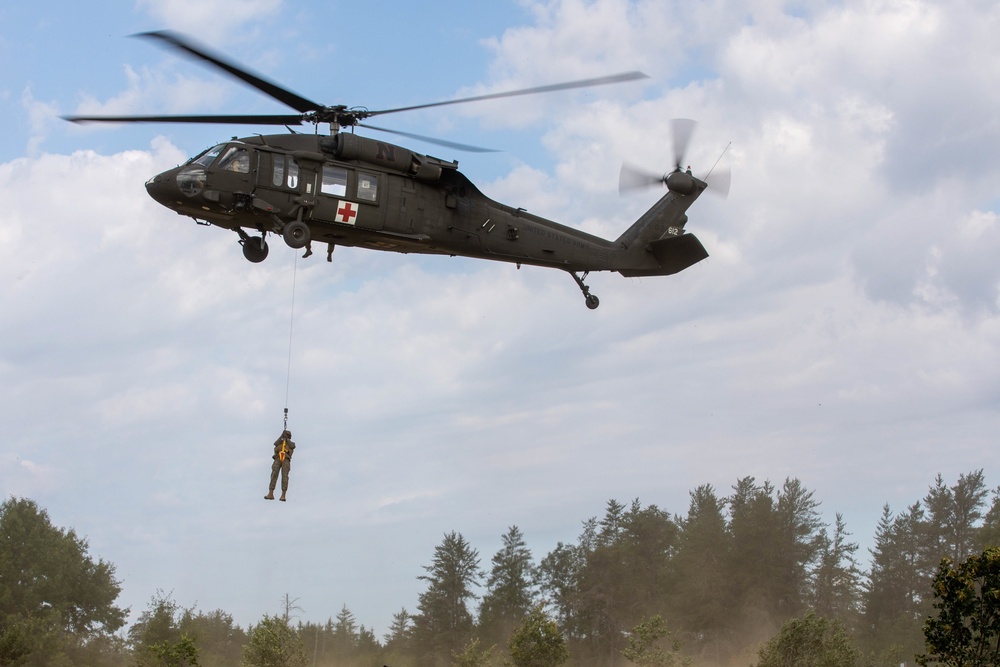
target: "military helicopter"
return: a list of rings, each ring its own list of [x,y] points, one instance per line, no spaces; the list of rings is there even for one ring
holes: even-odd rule
[[[246,260],[261,263],[268,255],[267,233],[281,236],[288,246],[312,254],[312,243],[326,243],[328,262],[336,245],[392,251],[470,257],[565,270],[574,278],[591,310],[600,302],[584,282],[591,271],[616,271],[625,277],[671,275],[685,269],[709,256],[699,239],[684,230],[687,210],[710,184],[680,168],[694,122],[681,119],[674,122],[675,167],[669,174],[658,175],[623,166],[619,189],[666,185],[667,193],[616,240],[607,240],[489,199],[459,170],[456,163],[353,133],[355,127],[403,136],[458,150],[482,151],[486,149],[361,123],[370,117],[433,107],[633,81],[647,77],[637,72],[386,110],[326,106],[307,99],[234,64],[176,32],[160,31],[138,34],[219,69],[299,112],[286,115],[64,116],[69,122],[161,122],[284,125],[290,133],[237,138],[214,146],[146,182],[147,193],[159,203],[204,225],[214,225],[237,233]],[[313,134],[295,133],[289,126],[310,123],[317,127]],[[330,135],[319,135],[318,125],[329,124]],[[728,180],[712,185],[728,191]]]

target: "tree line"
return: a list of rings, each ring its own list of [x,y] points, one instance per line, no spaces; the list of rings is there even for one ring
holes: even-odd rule
[[[869,665],[909,664],[925,650],[924,623],[934,611],[935,590],[941,590],[941,558],[957,564],[1000,542],[1000,487],[990,490],[980,469],[948,483],[938,474],[923,498],[898,511],[884,506],[865,568],[841,514],[830,525],[822,520],[814,493],[793,477],[779,486],[750,477],[739,479],[724,496],[707,484],[692,490],[686,515],[674,514],[653,505],[609,499],[602,514],[583,521],[579,538],[536,559],[518,526],[510,526],[487,565],[459,531],[445,534],[418,578],[426,584],[413,610],[399,609],[382,638],[358,622],[346,604],[324,623],[298,622],[294,598],[285,597],[282,610],[243,630],[222,610],[207,612],[179,606],[168,594],[158,593],[133,625],[124,631],[126,611],[114,604],[121,589],[112,564],[89,556],[85,539],[51,524],[46,512],[29,499],[10,498],[0,506],[0,664],[48,665],[294,665],[379,667],[520,665],[543,649],[550,665],[563,650],[570,666],[621,667],[654,659],[652,664],[751,664],[756,650],[794,619],[804,628],[819,627],[814,619],[836,624]]]

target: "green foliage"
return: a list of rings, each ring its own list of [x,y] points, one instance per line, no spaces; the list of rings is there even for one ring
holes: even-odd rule
[[[205,613],[188,609],[183,612],[178,625],[182,637],[189,636],[194,640],[199,652],[198,657],[201,667],[227,667],[238,664],[242,651],[242,647],[247,637],[245,632],[235,624],[231,615],[220,610]]]
[[[113,565],[102,560],[94,561],[88,554],[88,544],[71,530],[60,529],[51,524],[48,514],[33,501],[11,497],[0,506],[0,601],[0,660],[5,664],[26,664],[73,663],[74,659],[93,658],[92,644],[95,648],[124,624],[126,611],[114,605],[121,589]]]
[[[509,640],[508,647],[513,664],[517,667],[556,667],[568,660],[569,654],[566,642],[555,622],[547,617],[541,607],[537,606],[528,615]]]
[[[980,530],[979,543],[984,549],[988,547],[1000,547],[1000,487],[993,490],[993,498],[989,509],[984,517],[983,525]]]
[[[480,648],[480,640],[478,637],[470,640],[461,651],[457,651],[453,653],[453,667],[485,667],[493,661],[496,648],[494,644],[484,650]]]
[[[236,664],[239,660],[246,635],[234,622],[230,615],[218,609],[208,614],[192,609],[181,609],[168,593],[159,590],[151,599],[147,609],[143,611],[128,632],[128,638],[138,666],[185,665],[197,664],[201,667],[217,667]]]
[[[199,652],[193,638],[183,633],[177,642],[165,641],[147,645],[135,654],[137,667],[201,667],[198,658]]]
[[[304,667],[307,663],[304,647],[299,636],[289,625],[285,618],[265,615],[260,622],[250,630],[248,642],[244,647],[240,667]]]
[[[928,653],[917,657],[917,662],[922,665],[935,663],[952,667],[979,667],[1000,664],[1000,548],[990,547],[980,555],[973,555],[955,568],[950,558],[943,559],[933,582],[934,604],[938,616],[929,618],[923,626]]]
[[[974,596],[994,595],[983,572],[969,593],[968,577],[943,577],[938,566],[943,555],[956,562],[989,546],[1000,547],[1000,488],[988,492],[982,471],[972,471],[949,485],[939,474],[924,497],[895,515],[885,506],[871,553],[871,570],[861,573],[855,557],[857,549],[840,514],[832,527],[821,523],[813,493],[792,477],[779,486],[747,477],[737,481],[728,497],[720,498],[709,484],[693,490],[686,518],[634,501],[629,505],[610,499],[603,516],[587,519],[576,543],[558,545],[535,566],[522,534],[511,526],[491,563],[476,626],[469,608],[482,577],[478,554],[458,532],[447,533],[421,579],[427,583],[414,616],[401,609],[381,644],[345,607],[324,625],[307,623],[292,631],[296,601],[286,596],[283,614],[263,620],[249,639],[228,614],[184,609],[160,592],[125,636],[112,634],[122,626],[126,612],[113,605],[119,590],[112,565],[88,558],[86,542],[72,532],[51,527],[46,514],[30,501],[9,499],[0,509],[0,665],[173,665],[198,663],[203,667],[243,664],[298,664],[401,667],[498,664],[514,635],[523,631],[530,613],[553,619],[561,646],[581,664],[599,667],[626,658],[651,667],[679,658],[669,639],[656,633],[663,622],[685,639],[685,652],[699,664],[747,664],[746,644],[776,633],[780,625],[812,608],[814,613],[783,632],[805,639],[780,645],[781,632],[773,638],[774,651],[794,648],[810,660],[809,645],[826,659],[853,659],[856,654],[823,643],[838,639],[835,632],[809,634],[816,624],[837,621],[841,630],[856,631],[867,655],[865,665],[893,667],[926,649],[928,662],[963,644],[985,645],[994,622],[983,606],[968,608]],[[520,649],[522,661],[544,648],[539,629]],[[938,614],[927,626],[937,632],[925,646],[920,623],[936,609]]]
[[[862,660],[861,654],[851,641],[843,625],[808,612],[803,618],[793,619],[785,623],[778,634],[769,640],[759,652],[757,667],[860,667]]]
[[[678,666],[685,667],[690,664],[690,660],[680,656],[682,645],[680,640],[672,637],[665,620],[659,615],[654,615],[649,619],[634,627],[629,634],[627,647],[622,650],[622,655],[631,662],[640,667],[673,667]],[[664,649],[664,644],[669,644],[669,649]]]
[[[14,617],[6,617],[4,621],[3,631],[0,635],[0,665],[12,665],[21,664],[26,657],[31,654],[36,645],[40,643],[39,638],[45,635],[46,631],[45,627],[32,627],[38,625],[30,619],[25,619]]]
[[[129,641],[136,651],[141,651],[147,647],[172,642],[179,641],[181,634],[178,623],[179,605],[174,601],[169,593],[158,590],[150,600],[148,608],[141,613],[138,619],[130,628],[128,634]]]
[[[678,528],[672,517],[654,505],[643,507],[637,499],[628,507],[611,499],[607,505],[604,517],[599,521],[593,519],[587,522],[575,555],[577,559],[573,595],[567,598],[574,608],[560,611],[560,618],[569,619],[568,635],[576,641],[574,648],[583,660],[616,654],[624,647],[624,631],[656,609],[668,584],[670,556],[676,545]]]

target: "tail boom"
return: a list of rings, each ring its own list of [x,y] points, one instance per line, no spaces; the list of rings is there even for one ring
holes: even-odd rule
[[[620,274],[627,277],[671,275],[690,267],[708,257],[708,253],[696,236],[683,232],[687,219],[686,211],[706,187],[705,182],[691,178],[694,186],[690,194],[683,194],[673,191],[668,192],[634,223],[615,243],[624,250],[628,260],[625,265],[617,269]]]

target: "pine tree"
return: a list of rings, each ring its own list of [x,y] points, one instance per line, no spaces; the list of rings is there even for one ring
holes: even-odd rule
[[[401,608],[401,610],[393,615],[391,624],[388,633],[383,636],[386,650],[405,650],[408,646],[412,631],[412,617],[405,608]]]
[[[653,505],[645,508],[636,499],[627,511],[622,503],[612,500],[607,503],[605,517],[599,522],[587,522],[581,541],[581,559],[576,588],[574,624],[577,636],[587,641],[580,649],[592,657],[606,658],[613,665],[624,645],[624,633],[661,602],[670,555],[675,547],[677,527],[669,515]]]
[[[730,596],[729,576],[726,567],[729,560],[730,539],[727,533],[724,513],[725,501],[717,497],[712,485],[702,485],[690,493],[690,504],[686,518],[680,521],[677,552],[672,561],[676,582],[672,606],[680,628],[688,633],[696,643],[691,648],[710,652],[718,663],[726,629],[732,621],[733,606]]]
[[[445,535],[443,542],[436,548],[431,565],[423,567],[429,573],[418,578],[428,582],[428,589],[419,595],[418,606],[419,614],[415,617],[413,637],[420,659],[432,664],[447,665],[453,653],[460,650],[470,635],[474,622],[466,604],[475,597],[471,587],[478,584],[481,575],[478,552],[471,547],[461,534],[452,532]]]
[[[769,481],[759,486],[751,476],[738,481],[728,501],[729,509],[730,559],[726,573],[732,585],[735,612],[743,617],[742,623],[731,626],[737,633],[771,634],[782,622],[804,611],[808,592],[809,572],[817,554],[821,524],[817,510],[819,504],[797,479],[789,478],[778,492]]]
[[[993,491],[993,497],[990,508],[985,515],[978,537],[978,543],[980,548],[985,549],[989,547],[1000,547],[1000,487],[996,487]]]
[[[861,575],[855,556],[859,547],[857,543],[847,541],[851,534],[847,532],[842,514],[837,513],[832,537],[826,533],[820,533],[820,545],[817,565],[812,574],[811,606],[817,615],[839,622],[849,629],[854,628],[857,623]]]
[[[779,585],[779,597],[775,600],[777,614],[785,618],[803,613],[808,592],[809,570],[817,557],[822,524],[817,509],[820,503],[814,499],[814,493],[805,489],[798,479],[788,478],[778,495],[777,510],[782,541],[777,554],[777,561],[780,565],[778,581]]]
[[[345,603],[337,615],[333,628],[330,647],[328,649],[337,662],[349,662],[354,658],[357,652],[358,638],[358,626],[354,615]]]
[[[921,647],[919,619],[921,615],[926,580],[920,570],[919,530],[924,520],[920,503],[916,503],[894,518],[888,505],[884,506],[875,537],[875,546],[871,551],[871,569],[864,584],[862,624],[859,634],[868,650],[878,652],[897,645],[905,655],[914,655]]]
[[[479,615],[479,625],[480,631],[487,644],[494,643],[503,644],[514,630],[518,627],[535,603],[535,578],[531,551],[527,548],[522,532],[513,525],[502,538],[502,548],[492,557],[492,567],[486,583],[487,590],[482,599]]]
[[[559,542],[555,548],[541,560],[537,572],[539,590],[554,611],[556,621],[571,639],[578,637],[577,622],[579,610],[579,580],[583,562],[582,549],[575,545],[567,545]]]

